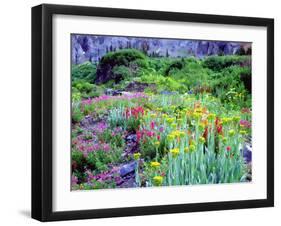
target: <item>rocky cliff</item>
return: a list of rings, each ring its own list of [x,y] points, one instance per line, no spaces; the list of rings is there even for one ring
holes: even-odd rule
[[[195,56],[201,58],[210,55],[218,55],[222,54],[226,55],[237,54],[242,50],[244,51],[248,49],[251,43],[244,43],[220,41],[212,41],[182,40],[170,39],[148,38],[123,37],[109,36],[80,35],[79,35],[72,35],[72,64],[79,64],[87,61],[96,62],[100,60],[102,56],[108,52],[115,51],[119,49],[130,48],[134,48],[143,51],[148,55],[157,57],[158,56],[180,57]]]

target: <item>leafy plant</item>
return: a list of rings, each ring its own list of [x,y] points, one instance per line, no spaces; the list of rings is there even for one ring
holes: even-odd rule
[[[72,81],[81,80],[83,80],[91,83],[92,82],[94,81],[96,74],[96,65],[89,62],[87,62],[77,65],[73,65],[72,68],[71,73],[72,71]]]
[[[249,59],[249,56],[230,55],[226,55],[228,56],[210,56],[205,58],[203,62],[203,65],[208,68],[214,71],[220,71],[225,68],[236,65],[238,65],[242,64]]]

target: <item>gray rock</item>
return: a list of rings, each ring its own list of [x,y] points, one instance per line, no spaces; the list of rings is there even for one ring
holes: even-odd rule
[[[243,148],[243,156],[246,162],[248,163],[252,162],[252,148],[249,144],[245,144]]]
[[[135,171],[136,166],[136,162],[134,160],[133,162],[123,165],[120,169],[120,176],[123,177],[124,177],[129,174]]]
[[[122,94],[122,90],[113,90],[112,95],[113,96],[121,96]]]
[[[95,122],[92,116],[88,115],[86,116],[85,117],[85,118],[81,120],[80,125],[83,127],[89,127],[95,123]]]
[[[109,88],[104,91],[105,95],[115,96],[122,95],[122,90],[117,90],[109,89]]]
[[[113,89],[109,89],[109,88],[105,90],[104,93],[106,95],[112,95]]]
[[[175,95],[179,93],[175,91],[174,91],[161,91],[160,94],[165,95]]]
[[[137,135],[135,134],[131,134],[127,136],[126,139],[127,142],[136,142],[137,140]]]
[[[143,91],[147,88],[156,89],[156,85],[155,84],[151,84],[142,82],[138,82],[135,81],[131,82],[126,86],[125,91],[132,92],[145,92]]]
[[[185,57],[192,56],[201,57],[220,54],[227,55],[236,54],[242,47],[244,50],[249,43],[228,42],[220,41],[188,40],[165,39],[121,37],[107,36],[81,35],[72,35],[72,60],[73,64],[79,64],[88,61],[93,62],[97,62],[108,52],[112,52],[126,48],[132,48],[143,51],[144,45],[148,47],[147,51],[146,51],[149,56],[166,56],[168,52],[169,57]]]

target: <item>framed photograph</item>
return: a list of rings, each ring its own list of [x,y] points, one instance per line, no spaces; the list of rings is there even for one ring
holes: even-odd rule
[[[32,217],[41,221],[47,221],[127,216],[246,208],[269,207],[274,204],[274,19],[152,11],[43,4],[32,8]]]

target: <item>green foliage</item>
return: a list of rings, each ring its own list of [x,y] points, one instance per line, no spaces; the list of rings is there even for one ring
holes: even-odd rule
[[[122,133],[114,133],[114,135],[112,134],[112,130],[108,129],[107,129],[102,132],[104,133],[98,134],[98,136],[99,140],[105,143],[110,143],[112,146],[120,148],[124,147],[125,143],[123,137],[122,138]]]
[[[110,52],[103,56],[100,62],[100,65],[105,64],[114,65],[123,65],[128,66],[129,64],[130,63],[137,60],[146,60],[146,56],[141,52],[135,49],[124,49],[114,52]]]
[[[95,78],[96,74],[96,65],[89,62],[87,62],[77,65],[73,65],[72,68],[72,81],[79,80],[84,80],[88,82],[93,82]]]
[[[130,68],[123,65],[119,65],[121,66],[114,66],[112,70],[112,71],[116,76],[117,77],[122,77],[124,79],[128,79],[134,76],[134,72],[131,70],[130,69]]]
[[[230,55],[226,55],[228,56],[210,56],[205,58],[203,62],[203,65],[208,68],[214,71],[220,71],[225,68],[235,65],[239,65],[245,63],[248,59],[249,61],[249,56]]]
[[[94,87],[94,85],[89,83],[90,82],[86,82],[85,80],[77,80],[72,83],[72,87],[79,91],[81,93],[88,93],[92,91]]]
[[[251,107],[251,100],[249,94],[251,91],[251,71],[249,67],[243,67],[236,65],[234,65],[229,67],[225,68],[218,72],[211,74],[211,78],[209,84],[212,89],[214,94],[220,98],[222,102],[227,103],[232,103],[232,105],[236,105],[240,108],[245,107]],[[240,78],[244,75],[244,81]],[[245,84],[248,86],[246,90]]]
[[[119,108],[113,108],[109,111],[109,115],[108,120],[111,128],[121,127],[126,130],[131,131],[136,131],[139,125],[140,125],[140,121],[139,119],[132,116],[128,117],[126,116],[126,112],[125,108],[121,107],[117,107]]]
[[[172,70],[180,70],[184,68],[185,64],[185,62],[183,58],[182,60],[178,60],[173,62],[173,63],[169,65],[165,71],[165,75],[169,75]]]
[[[149,161],[155,158],[156,156],[156,148],[154,144],[153,140],[149,140],[145,142],[141,142],[140,149],[140,151],[141,155],[146,159],[144,160],[149,160]]]
[[[111,180],[101,181],[94,180],[90,181],[92,182],[92,188],[89,189],[100,189],[111,188],[115,188],[116,186],[116,185],[115,181]]]
[[[83,110],[84,115],[88,115],[92,113],[93,111],[94,113],[95,108],[95,104],[91,103],[93,104],[88,104],[84,105],[84,110],[83,108],[84,112]]]
[[[245,70],[240,73],[240,78],[248,92],[251,93],[252,85],[252,80],[251,71],[250,67],[246,67]]]
[[[179,90],[183,92],[185,92],[189,89],[195,88],[195,87],[199,86],[203,86],[208,84],[209,77],[210,73],[210,70],[203,67],[200,61],[191,59],[190,61],[184,63],[182,68],[179,70],[178,68],[169,70],[169,76],[182,85]]]
[[[107,164],[110,163],[110,158],[103,150],[100,150],[96,151],[89,153],[86,159],[86,160],[88,164],[91,168],[92,170],[96,170],[98,172],[106,171],[108,169]]]
[[[148,58],[141,52],[135,49],[124,49],[114,52],[110,52],[103,56],[98,65],[97,69],[97,73],[96,82],[99,83],[105,83],[112,79],[115,83],[119,83],[122,80],[135,77],[139,75],[140,71],[148,67]]]
[[[72,121],[75,123],[80,122],[83,118],[84,116],[82,112],[79,107],[75,107],[77,108],[73,108],[72,113]]]
[[[96,97],[100,96],[103,92],[104,89],[100,86],[95,85],[90,83],[85,80],[77,80],[72,82],[72,96],[77,95],[77,97],[78,99],[78,96],[84,98]]]
[[[82,165],[84,161],[84,157],[82,152],[73,150],[71,153],[71,157],[72,161],[75,161],[78,166],[82,166]]]

